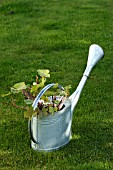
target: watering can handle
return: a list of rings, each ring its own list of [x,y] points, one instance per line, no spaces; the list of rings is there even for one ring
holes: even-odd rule
[[[37,107],[38,102],[44,93],[50,88],[56,84],[54,83],[50,84],[49,84],[44,87],[39,93],[35,99],[32,105],[32,106],[34,109],[34,111]],[[63,90],[65,89],[59,84],[58,83],[58,87]]]

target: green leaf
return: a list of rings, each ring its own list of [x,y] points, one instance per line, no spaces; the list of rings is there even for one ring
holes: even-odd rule
[[[2,94],[1,97],[5,97],[10,95],[12,93],[10,92],[6,94]]]
[[[43,95],[41,98],[43,100],[45,101],[43,102],[48,102],[49,101],[47,96]]]
[[[54,113],[54,108],[51,106],[49,106],[49,113],[53,113],[52,114]]]
[[[58,110],[58,108],[56,107],[54,107],[54,112],[57,112]]]
[[[42,111],[46,116],[48,114],[47,110],[48,112],[48,108],[43,107],[42,110]]]
[[[59,94],[59,95],[64,96],[66,96],[67,95],[65,91],[61,91]]]
[[[53,91],[48,90],[48,91],[45,92],[46,97],[47,96],[51,96],[55,94]]]
[[[69,96],[70,93],[69,90],[71,87],[71,85],[67,85],[69,86],[64,87],[66,94],[66,96]]]
[[[16,89],[12,87],[11,88],[11,93],[16,94],[16,93],[20,93],[21,91]]]
[[[27,111],[24,112],[24,117],[27,118],[31,118],[32,116],[33,115],[37,113],[34,111],[32,106],[29,107],[27,107]]]
[[[50,72],[48,69],[41,69],[43,70],[39,69],[37,71],[40,76],[43,77],[50,77],[49,71]]]
[[[60,89],[57,89],[57,91],[58,95],[62,96],[66,96],[66,92]]]
[[[67,85],[69,86],[65,86],[64,89],[67,90],[71,89],[72,88],[71,85]]]
[[[42,83],[44,87],[44,83],[46,82],[46,78],[44,77],[42,77]]]
[[[33,100],[27,99],[23,101],[28,105],[31,105],[33,102]]]
[[[13,87],[18,90],[21,90],[26,89],[27,85],[26,87],[25,82],[19,82],[21,83],[16,83]]]
[[[58,88],[58,83],[57,83],[52,87],[54,88]]]
[[[32,92],[36,92],[39,88],[44,86],[42,82],[40,84],[34,85],[32,87],[30,91],[32,94]]]
[[[38,87],[37,85],[33,85],[30,91],[31,93],[35,91],[37,91]]]
[[[56,104],[59,104],[61,102],[58,100],[54,100],[55,105]]]

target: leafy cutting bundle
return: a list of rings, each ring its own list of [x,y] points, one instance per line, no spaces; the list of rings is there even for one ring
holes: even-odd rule
[[[24,117],[32,119],[30,118],[33,116],[41,116],[45,115],[52,114],[55,112],[62,110],[65,107],[63,103],[67,98],[69,95],[69,90],[71,87],[70,85],[63,88],[58,88],[58,83],[55,84],[52,88],[45,92],[39,101],[37,105],[37,107],[34,111],[32,105],[34,100],[40,91],[44,88],[46,80],[46,79],[50,77],[50,71],[46,69],[41,70],[40,68],[38,71],[37,69],[38,75],[38,77],[36,74],[36,80],[31,85],[27,84],[24,83],[26,82],[21,82],[14,84],[9,93],[7,94],[3,94],[2,97],[9,96],[9,95],[11,96],[11,100],[14,107],[19,108],[24,110]],[[17,99],[19,98],[18,95],[18,94],[22,94],[24,102],[23,106],[18,106],[16,103]],[[16,97],[16,101],[15,99]]]

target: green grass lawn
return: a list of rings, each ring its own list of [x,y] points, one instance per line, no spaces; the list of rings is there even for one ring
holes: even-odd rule
[[[71,94],[75,90],[81,78],[86,65],[89,46],[95,43],[100,45],[104,50],[105,54],[105,58],[99,62],[91,74],[84,88],[79,102],[74,112],[72,128],[72,139],[68,145],[57,151],[46,153],[33,151],[30,147],[30,140],[27,127],[27,120],[24,119],[23,112],[12,107],[9,98],[0,98],[0,165],[0,170],[46,170],[113,170],[113,1],[111,0],[38,0],[1,0],[0,3],[0,94],[7,93],[12,85],[21,81],[28,83],[35,79],[36,71],[37,69],[48,68],[51,72],[51,78],[48,83],[53,82],[57,82],[64,86],[70,84],[72,85]]]

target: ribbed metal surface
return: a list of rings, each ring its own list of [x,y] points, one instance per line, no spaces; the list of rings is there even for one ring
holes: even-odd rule
[[[65,145],[70,141],[71,135],[71,125],[72,121],[71,108],[71,104],[70,106],[57,113],[56,113],[53,115],[45,116],[47,117],[40,119],[35,118],[37,117],[33,117],[31,123],[31,128],[34,140],[37,142],[35,144],[32,140],[31,142],[31,145],[34,150],[47,151],[51,151],[60,148],[60,147]]]

